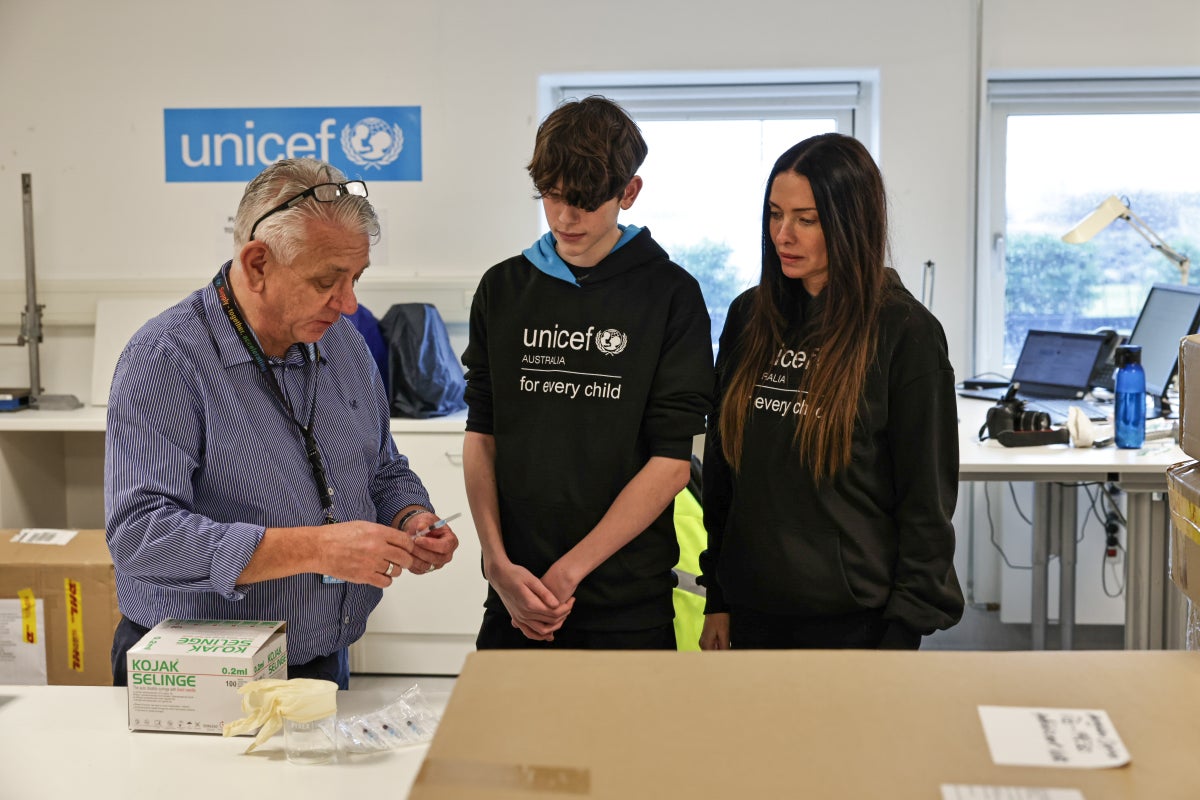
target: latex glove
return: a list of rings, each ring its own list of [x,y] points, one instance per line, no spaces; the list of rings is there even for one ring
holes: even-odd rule
[[[248,716],[223,725],[223,736],[236,736],[259,727],[259,732],[245,753],[251,752],[281,729],[283,717],[299,722],[310,722],[336,713],[336,694],[338,687],[335,682],[324,680],[298,678],[289,680],[267,679],[248,682],[237,689],[242,696],[242,709]]]
[[[1066,425],[1069,433],[1071,442],[1074,447],[1081,448],[1091,447],[1095,440],[1095,434],[1091,420],[1076,406],[1069,406],[1068,411],[1068,417]]]

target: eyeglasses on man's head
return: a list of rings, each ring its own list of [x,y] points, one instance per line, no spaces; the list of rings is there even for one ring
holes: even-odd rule
[[[328,182],[315,185],[295,195],[261,215],[252,225],[248,240],[252,241],[257,228],[265,219],[278,212],[289,209],[301,202],[306,198],[311,197],[320,202],[331,202],[345,195],[351,195],[366,198],[368,194],[367,187],[363,180],[354,180],[345,182]]]

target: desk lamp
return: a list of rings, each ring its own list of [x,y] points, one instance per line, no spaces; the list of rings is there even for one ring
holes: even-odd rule
[[[1062,241],[1073,244],[1081,244],[1088,241],[1118,218],[1123,219],[1156,250],[1179,267],[1183,284],[1187,285],[1190,259],[1169,246],[1132,211],[1127,203],[1114,195],[1111,195],[1062,237]]]

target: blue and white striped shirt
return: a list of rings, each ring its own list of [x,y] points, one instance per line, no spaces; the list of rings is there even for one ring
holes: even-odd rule
[[[105,489],[107,540],[115,564],[119,609],[132,621],[149,628],[166,618],[287,620],[289,663],[301,664],[349,645],[363,635],[368,615],[382,597],[380,588],[350,583],[326,584],[318,574],[303,574],[242,586],[235,585],[267,528],[321,525],[324,514],[300,433],[234,331],[210,283],[145,324],[129,341],[116,366],[107,414]],[[423,484],[397,450],[390,433],[387,395],[366,344],[344,316],[321,337],[313,429],[334,495],[334,514],[339,521],[370,520],[389,525],[400,509],[415,503],[433,509]],[[271,367],[298,420],[307,423],[316,369],[311,348],[295,346]]]

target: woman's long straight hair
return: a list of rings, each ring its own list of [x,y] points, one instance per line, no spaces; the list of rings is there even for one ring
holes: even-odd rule
[[[828,283],[822,291],[824,307],[818,326],[805,330],[804,341],[820,349],[815,361],[804,372],[798,391],[814,414],[795,414],[797,454],[818,483],[832,476],[850,464],[852,436],[866,376],[876,346],[876,323],[883,293],[887,247],[887,205],[881,174],[866,148],[854,138],[839,134],[824,134],[801,141],[781,155],[771,171],[764,198],[762,224],[762,273],[752,300],[749,321],[737,340],[736,356],[719,417],[722,450],[735,471],[740,464],[747,417],[755,383],[784,343],[797,307],[795,282],[783,275],[781,263],[770,234],[770,192],[776,177],[787,170],[807,178],[811,186],[828,256]]]

